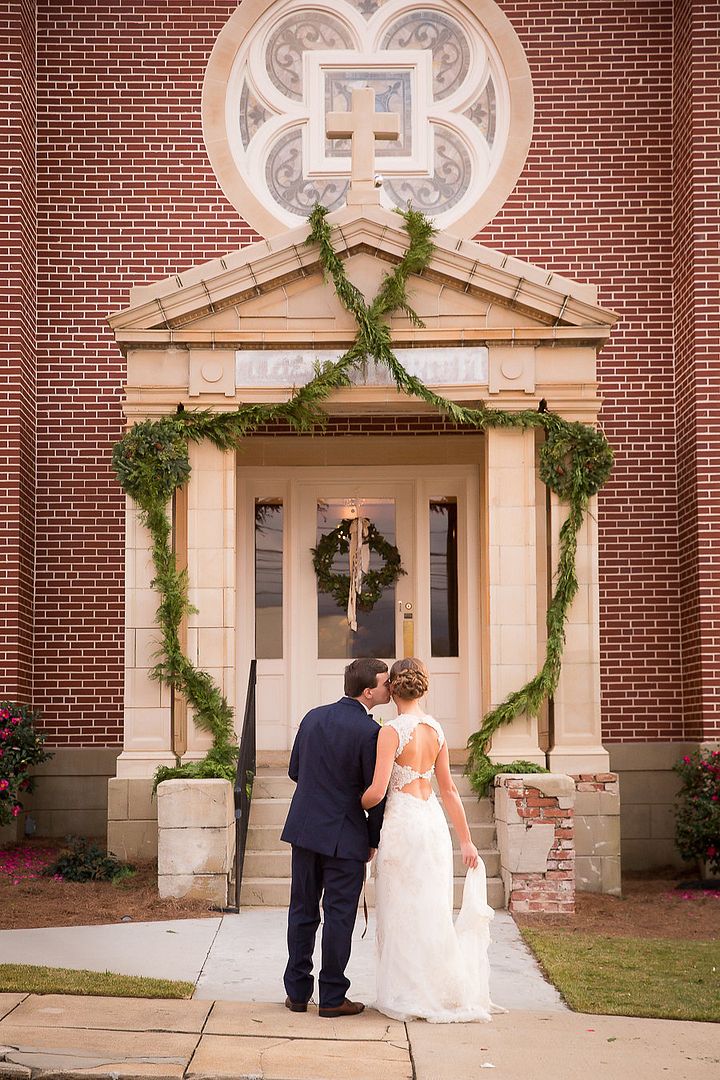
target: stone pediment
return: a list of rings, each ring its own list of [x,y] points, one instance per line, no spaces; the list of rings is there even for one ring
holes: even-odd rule
[[[121,349],[184,347],[240,348],[253,344],[300,344],[319,347],[345,344],[355,336],[355,322],[338,301],[332,286],[322,280],[316,246],[306,246],[307,225],[266,241],[258,242],[153,284],[131,289],[130,306],[108,318]],[[423,276],[409,279],[410,302],[427,325],[417,330],[402,314],[391,319],[394,342],[409,345],[514,341],[602,345],[617,317],[597,306],[595,287],[578,283],[489,248],[440,233],[435,239],[435,253]],[[368,299],[374,295],[390,265],[398,263],[408,244],[399,216],[375,206],[345,208],[329,216],[338,251],[345,254],[347,274]]]

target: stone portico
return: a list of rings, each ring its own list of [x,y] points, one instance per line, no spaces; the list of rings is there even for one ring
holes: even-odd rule
[[[536,673],[544,655],[544,620],[564,509],[537,479],[535,433],[492,430],[483,435],[439,430],[437,415],[422,402],[402,395],[371,371],[325,404],[335,428],[347,419],[346,434],[297,437],[259,433],[237,457],[206,444],[190,447],[192,477],[173,508],[176,552],[189,569],[190,599],[198,610],[185,629],[189,658],[211,673],[241,716],[254,621],[248,615],[242,514],[238,505],[238,463],[269,469],[283,461],[291,485],[293,468],[332,465],[352,478],[382,461],[420,470],[453,462],[477,473],[479,504],[468,503],[467,531],[478,557],[469,579],[459,582],[478,618],[471,653],[460,662],[477,674],[477,696],[465,695],[465,733],[476,729],[483,713]],[[294,381],[277,377],[284,359],[302,353],[339,355],[354,340],[356,326],[320,273],[316,248],[305,245],[307,226],[301,226],[131,293],[129,306],[109,319],[118,344],[127,357],[126,413],[129,423],[174,412],[177,408],[227,410],[252,402],[286,400]],[[484,401],[507,410],[535,408],[542,398],[565,417],[591,424],[597,419],[596,356],[616,318],[597,306],[595,290],[475,243],[439,233],[430,267],[408,283],[411,302],[426,325],[415,329],[403,315],[390,320],[394,347],[415,351],[438,392],[458,402]],[[203,756],[208,738],[196,730],[183,702],[148,677],[156,647],[155,608],[149,538],[129,504],[127,522],[125,737],[115,779],[110,781],[109,847],[128,855],[153,854],[157,827],[148,791],[156,766]],[[610,782],[608,753],[602,746],[600,721],[596,510],[592,507],[578,540],[579,593],[571,609],[563,671],[550,718],[521,718],[495,735],[491,757],[502,762],[523,758],[577,778],[580,786]],[[397,216],[371,201],[345,207],[328,217],[350,279],[368,297],[375,295],[385,271],[404,253],[408,241]],[[579,886],[617,891],[620,873],[604,873],[600,853],[619,870],[618,810],[585,798],[577,825]],[[272,732],[258,728],[260,763],[281,765],[287,759],[294,730],[307,704],[289,682],[276,702],[279,715]],[[354,421],[376,422],[401,419],[404,430],[373,437],[352,433]],[[450,740],[455,763],[463,762],[465,737]],[[304,588],[314,590],[312,564],[306,559]]]

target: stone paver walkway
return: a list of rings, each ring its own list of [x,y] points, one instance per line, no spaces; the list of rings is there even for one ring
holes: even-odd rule
[[[0,1076],[75,1080],[87,1076],[118,1080],[152,1077],[156,1080],[371,1080],[482,1080],[492,1067],[496,1080],[572,1080],[589,1073],[596,1080],[654,1080],[665,1074],[676,1080],[703,1080],[718,1073],[717,1025],[574,1014],[567,1011],[507,1013],[486,1024],[432,1025],[422,1023],[400,1024],[370,1010],[358,1017],[332,1021],[321,1019],[313,1008],[307,1015],[291,1014],[280,1005],[264,1003],[148,1000],[0,994]]]

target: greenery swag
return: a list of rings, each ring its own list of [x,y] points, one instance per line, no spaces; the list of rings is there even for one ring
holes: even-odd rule
[[[350,527],[352,519],[343,519],[337,527],[321,539],[316,548],[311,549],[318,585],[321,591],[332,595],[340,608],[347,609],[350,586],[349,574],[333,572],[332,565],[336,553],[347,555],[350,547]],[[367,536],[368,547],[382,558],[384,564],[382,570],[370,570],[363,578],[363,589],[357,596],[357,608],[367,612],[372,610],[385,589],[394,585],[398,578],[406,573],[401,564],[401,557],[397,547],[389,543],[373,524],[369,522]]]
[[[533,763],[518,761],[505,765],[492,764],[486,752],[495,730],[522,714],[536,715],[545,699],[553,694],[559,678],[568,611],[578,588],[575,566],[577,535],[591,498],[609,477],[613,453],[602,433],[580,422],[569,422],[553,412],[529,410],[510,412],[485,406],[467,407],[441,397],[405,370],[393,352],[386,316],[399,309],[419,328],[424,324],[411,307],[407,291],[408,276],[422,274],[433,254],[433,226],[420,212],[410,209],[400,213],[410,242],[402,259],[385,278],[370,305],[347,277],[342,259],[335,250],[325,208],[316,205],[310,216],[307,244],[317,244],[323,276],[330,277],[340,300],[359,326],[355,341],[338,361],[318,365],[313,379],[295,391],[287,403],[246,405],[232,412],[178,411],[178,415],[136,423],[113,449],[113,464],[122,487],[138,506],[140,519],[152,534],[155,575],[153,583],[160,596],[157,618],[161,633],[159,659],[151,674],[183,694],[193,709],[195,724],[213,735],[213,745],[204,760],[156,770],[155,783],[176,776],[233,778],[237,753],[230,706],[210,676],[196,669],[182,651],[179,638],[180,621],[192,610],[187,597],[187,574],[176,569],[167,507],[174,491],[186,483],[190,474],[188,443],[207,439],[224,451],[235,447],[258,426],[283,421],[303,432],[325,424],[327,415],[320,406],[335,389],[350,386],[350,373],[371,358],[389,370],[399,391],[433,405],[450,423],[482,430],[492,428],[544,429],[545,438],[540,449],[540,475],[545,484],[569,505],[569,513],[561,528],[555,590],[547,611],[547,644],[545,662],[536,676],[488,713],[469,741],[468,774],[478,794],[485,794],[497,772],[546,771]]]

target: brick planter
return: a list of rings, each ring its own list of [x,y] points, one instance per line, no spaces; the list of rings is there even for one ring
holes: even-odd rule
[[[508,910],[512,912],[575,912],[575,893],[574,807],[575,786],[571,777],[561,774],[500,774],[495,779],[495,815],[502,876]]]

